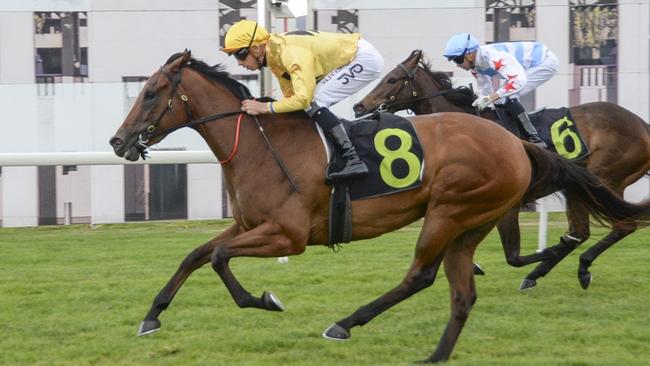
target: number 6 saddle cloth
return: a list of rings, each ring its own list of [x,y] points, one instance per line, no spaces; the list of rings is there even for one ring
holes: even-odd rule
[[[560,108],[548,109],[545,108],[529,114],[532,123],[535,127],[540,137],[547,145],[547,150],[556,153],[569,160],[579,160],[587,156],[590,152],[581,135],[568,108],[564,107]],[[497,107],[496,111],[499,116],[500,124],[511,132],[519,129],[518,124],[514,121],[509,120],[506,112]],[[521,131],[518,131],[520,138],[525,133]]]
[[[353,179],[344,181],[348,188],[348,192],[351,200],[356,200],[381,196],[413,189],[420,186],[423,167],[423,151],[419,140],[413,127],[409,121],[402,117],[387,113],[374,114],[372,118],[353,121],[343,121],[349,136],[359,156],[369,168],[369,174]],[[339,155],[333,158],[328,167],[328,172],[341,169],[345,162]]]

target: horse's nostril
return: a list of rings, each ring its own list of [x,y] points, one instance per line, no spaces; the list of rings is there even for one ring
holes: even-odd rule
[[[355,111],[359,112],[364,110],[364,108],[363,104],[359,104],[359,103],[355,105],[353,106],[355,107],[353,107]]]
[[[120,138],[116,137],[112,137],[109,142],[109,143],[112,147],[116,148],[122,145],[123,143],[123,142]]]

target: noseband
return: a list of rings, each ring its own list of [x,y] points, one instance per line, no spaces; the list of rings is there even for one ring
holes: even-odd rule
[[[451,92],[453,89],[440,90],[430,95],[422,96],[418,96],[419,93],[415,89],[414,81],[415,74],[419,68],[417,64],[413,70],[410,71],[401,63],[397,65],[404,71],[406,75],[403,79],[404,81],[399,89],[393,94],[388,97],[388,101],[380,104],[376,110],[379,112],[388,112],[389,110],[399,106],[409,106],[416,102],[440,96]],[[397,95],[406,87],[408,87],[413,98],[402,101],[397,101]]]

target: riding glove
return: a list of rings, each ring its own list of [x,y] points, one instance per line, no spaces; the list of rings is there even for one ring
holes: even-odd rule
[[[492,104],[494,100],[488,95],[484,96],[481,96],[476,99],[472,104],[472,106],[478,108],[479,112],[486,108],[488,105]]]

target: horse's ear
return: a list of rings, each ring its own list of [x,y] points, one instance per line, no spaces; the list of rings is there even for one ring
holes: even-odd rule
[[[181,56],[171,63],[170,68],[171,72],[177,72],[182,66],[186,65],[190,62],[191,58],[191,52],[189,49],[185,49]]]
[[[422,50],[417,49],[413,51],[412,52],[412,53],[407,57],[408,58],[401,63],[408,64],[412,63],[417,64],[422,56]]]

